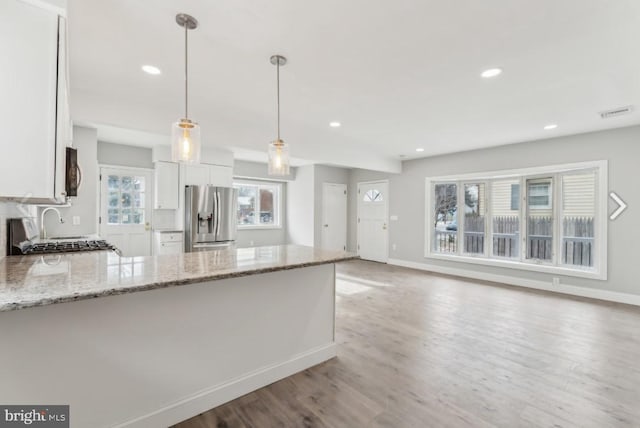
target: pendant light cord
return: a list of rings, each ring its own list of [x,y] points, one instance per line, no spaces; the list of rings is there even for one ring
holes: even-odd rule
[[[185,32],[185,119],[188,119],[188,33],[189,27],[187,23],[184,24]]]
[[[280,66],[280,58],[277,58],[277,139],[279,143],[280,141],[280,76],[279,72]]]

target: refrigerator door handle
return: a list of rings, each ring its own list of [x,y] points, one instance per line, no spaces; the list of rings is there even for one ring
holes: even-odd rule
[[[219,238],[220,226],[221,207],[220,200],[220,195],[219,190],[216,189],[215,196],[216,194],[216,209],[217,213],[216,218],[216,230],[215,234],[217,240],[218,236]]]

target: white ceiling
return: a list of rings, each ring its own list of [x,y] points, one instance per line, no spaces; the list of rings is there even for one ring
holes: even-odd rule
[[[460,0],[456,1],[410,0],[335,0],[313,1],[287,0],[69,0],[69,21],[73,119],[79,122],[107,125],[114,140],[114,127],[140,131],[144,138],[118,142],[149,144],[155,134],[159,143],[168,143],[169,125],[183,115],[183,31],[174,21],[177,12],[193,14],[201,26],[190,34],[190,115],[202,125],[203,144],[227,147],[262,157],[268,142],[275,139],[275,68],[268,61],[273,53],[285,55],[290,61],[281,71],[282,136],[291,146],[292,156],[307,161],[398,172],[400,155],[413,158],[630,125],[640,123],[638,107],[632,114],[603,121],[597,112],[626,105],[640,106],[640,0]],[[484,68],[503,67],[504,73],[491,81],[478,77]],[[164,72],[159,76],[149,76],[140,70],[142,64],[154,64]],[[558,123],[556,130],[543,131],[544,124]],[[341,121],[342,128],[329,128],[331,120]]]

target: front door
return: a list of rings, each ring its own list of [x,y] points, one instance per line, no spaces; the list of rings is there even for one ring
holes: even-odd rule
[[[362,259],[376,261],[386,263],[388,258],[388,181],[377,182],[359,183],[357,196],[358,204],[357,233],[358,249],[358,253]]]
[[[347,186],[343,184],[323,183],[322,206],[322,222],[321,243],[322,249],[346,251],[347,227]]]
[[[146,256],[151,254],[151,234],[150,229],[152,210],[152,175],[150,170],[131,168],[116,168],[102,167],[100,171],[100,210],[99,229],[101,237],[117,247],[121,251],[123,256],[131,257],[136,256]]]

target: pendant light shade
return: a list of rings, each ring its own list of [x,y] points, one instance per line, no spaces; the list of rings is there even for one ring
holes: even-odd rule
[[[191,164],[199,163],[201,151],[200,128],[198,124],[192,121],[188,117],[188,31],[197,28],[198,24],[197,20],[191,16],[186,14],[177,14],[176,21],[185,31],[185,112],[184,117],[177,122],[173,124],[171,141],[172,149],[172,161],[177,162]]]
[[[289,146],[280,137],[280,88],[279,69],[286,64],[286,58],[280,55],[273,55],[270,59],[271,63],[276,66],[277,72],[277,139],[269,144],[268,151],[268,174],[272,176],[284,176],[289,175],[290,169]]]
[[[275,176],[285,176],[290,174],[289,146],[281,140],[277,140],[270,143],[268,149],[268,174]]]
[[[198,124],[184,118],[172,125],[172,161],[189,164],[200,163],[201,146],[200,137],[200,128]]]

